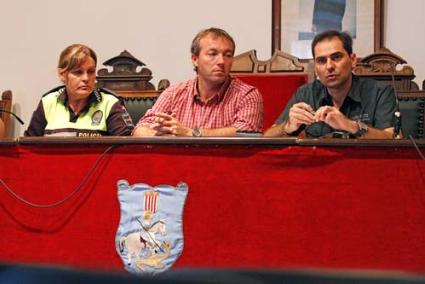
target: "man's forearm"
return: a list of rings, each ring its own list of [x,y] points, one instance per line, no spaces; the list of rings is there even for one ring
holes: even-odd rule
[[[367,132],[361,137],[359,138],[366,139],[392,139],[393,133],[393,128],[380,129],[374,128],[369,127]]]
[[[366,132],[361,136],[357,138],[362,139],[391,139],[393,135],[393,127],[382,129],[375,128],[368,126]],[[357,122],[353,120],[350,120],[346,129],[343,130],[345,130],[352,134],[354,134],[359,130],[359,126]]]
[[[265,131],[264,136],[267,137],[277,137],[286,136],[290,136],[287,131],[287,121],[285,121],[280,124],[275,124],[267,130]]]
[[[150,128],[148,125],[145,124],[136,126],[133,131],[132,136],[139,137],[150,137],[155,136],[156,131]]]
[[[237,128],[235,127],[223,127],[225,128],[220,128],[210,129],[204,128],[200,129],[201,135],[203,137],[214,137],[214,136],[218,137],[223,136],[221,137],[226,137],[236,136]],[[153,129],[148,126],[150,125],[143,124],[145,125],[140,125],[135,128],[132,134],[132,136],[139,137],[151,137],[156,135],[156,131]],[[190,135],[183,135],[186,136],[192,136]],[[191,133],[189,130],[187,133]]]

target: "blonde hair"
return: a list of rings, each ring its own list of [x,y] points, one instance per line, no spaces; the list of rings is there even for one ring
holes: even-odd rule
[[[66,48],[61,52],[58,64],[58,68],[62,71],[68,71],[73,69],[81,65],[86,61],[89,56],[95,61],[95,65],[97,65],[97,57],[95,52],[90,48],[82,44],[72,44]]]

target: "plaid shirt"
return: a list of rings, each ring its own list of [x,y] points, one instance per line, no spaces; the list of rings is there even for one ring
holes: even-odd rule
[[[233,126],[239,131],[244,131],[261,132],[263,124],[263,103],[262,96],[256,88],[247,84],[236,78],[231,77],[226,82],[218,93],[206,102],[202,102],[197,90],[197,78],[171,86],[162,93],[154,105],[140,120],[138,124],[150,124],[154,122],[155,114],[159,112],[174,114],[179,121],[185,126],[191,128],[196,127],[210,129],[221,128]]]

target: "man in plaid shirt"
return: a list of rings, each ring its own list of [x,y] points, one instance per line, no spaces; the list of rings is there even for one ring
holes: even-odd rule
[[[229,75],[235,50],[235,44],[233,38],[224,30],[216,28],[209,28],[198,33],[192,41],[191,50],[192,63],[197,74],[194,79],[171,86],[162,93],[153,107],[141,118],[132,134],[139,137],[146,136],[234,136],[239,132],[261,132],[263,121],[263,101],[261,95],[257,89]]]

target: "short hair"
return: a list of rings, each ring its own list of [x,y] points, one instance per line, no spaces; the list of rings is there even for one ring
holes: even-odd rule
[[[345,32],[341,32],[336,30],[328,30],[316,35],[313,40],[311,46],[313,57],[314,59],[315,55],[314,49],[317,44],[325,40],[329,40],[335,37],[337,37],[342,43],[344,48],[350,56],[353,52],[352,48],[353,42],[352,38],[349,33]]]
[[[235,43],[233,39],[227,32],[222,29],[213,27],[207,29],[205,29],[201,31],[196,35],[192,41],[191,46],[191,53],[197,56],[200,54],[200,48],[201,50],[200,44],[200,40],[210,34],[214,35],[216,37],[222,37],[226,39],[232,43],[233,49],[232,54],[234,54],[235,50]]]
[[[58,67],[64,71],[68,71],[73,69],[79,66],[85,62],[89,57],[95,61],[95,65],[97,65],[97,57],[95,52],[90,48],[82,44],[72,44],[64,49],[61,53],[59,58]]]

